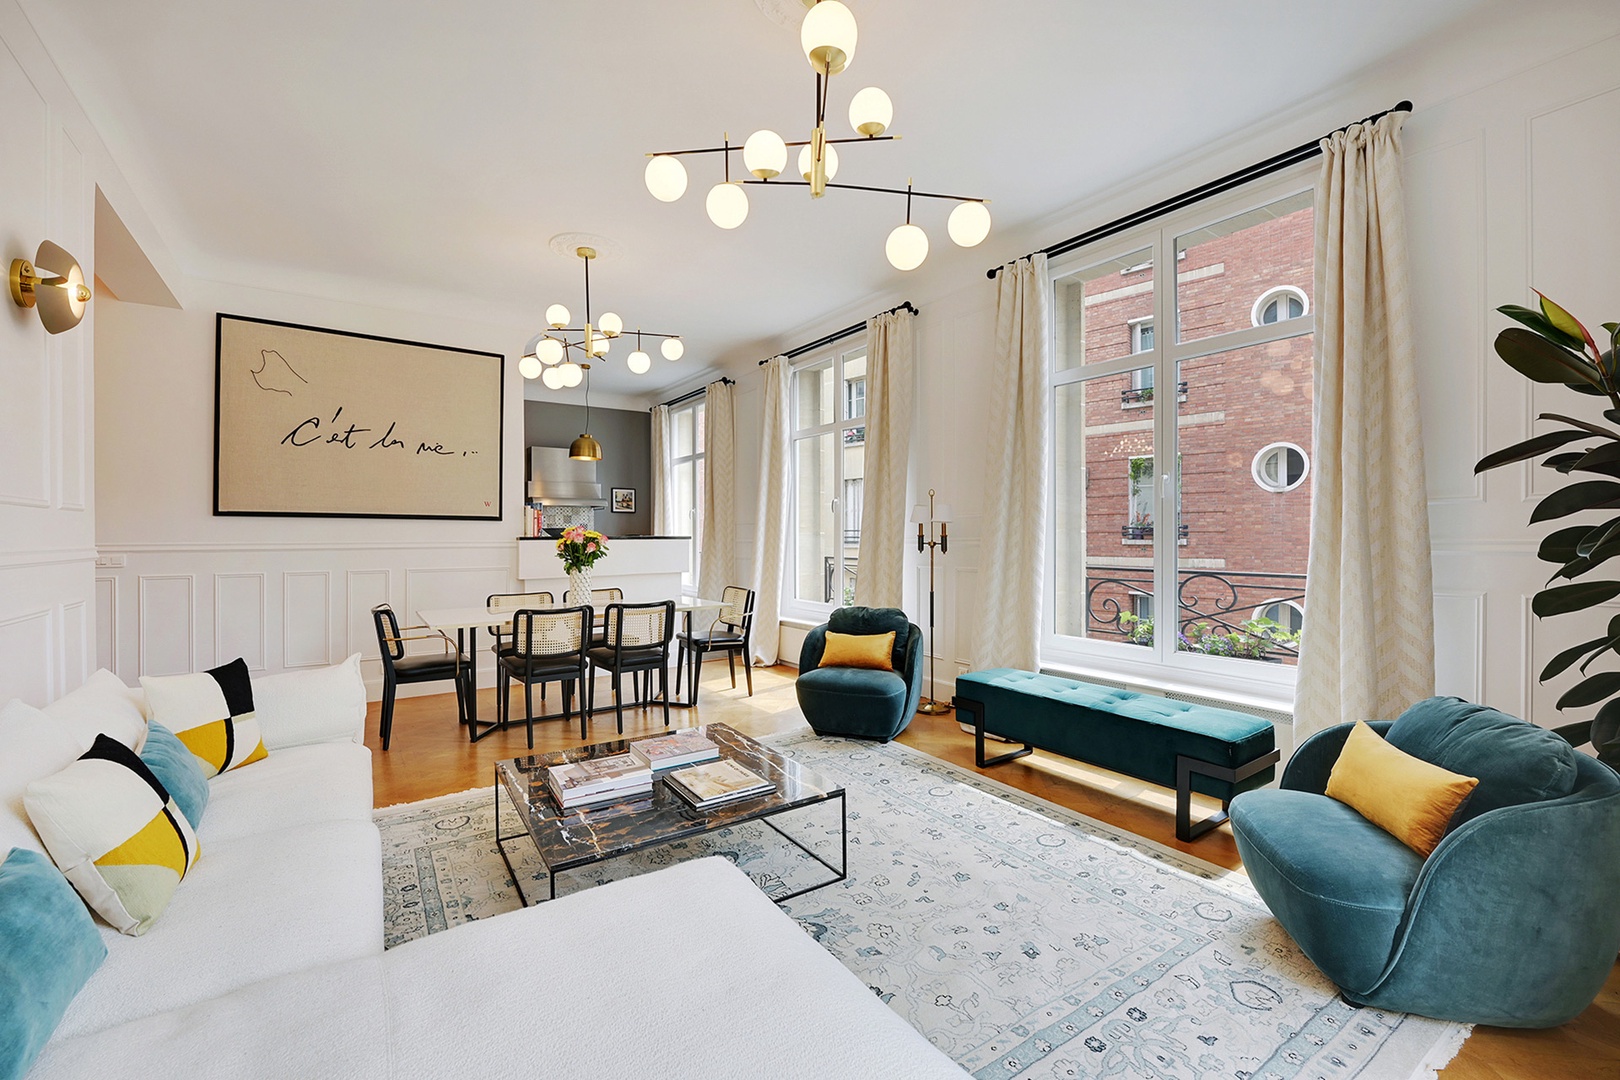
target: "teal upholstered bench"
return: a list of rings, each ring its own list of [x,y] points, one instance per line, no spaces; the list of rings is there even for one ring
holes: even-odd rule
[[[1036,748],[1174,789],[1177,794],[1177,838],[1189,842],[1227,820],[1227,809],[1234,795],[1269,783],[1280,756],[1272,723],[1254,715],[1015,669],[1000,668],[963,674],[957,677],[954,703],[961,712],[973,716],[977,765],[987,767],[1025,756]],[[1192,791],[1221,799],[1222,812],[1195,824],[1190,820]],[[986,733],[1024,744],[1022,749],[986,759]]]

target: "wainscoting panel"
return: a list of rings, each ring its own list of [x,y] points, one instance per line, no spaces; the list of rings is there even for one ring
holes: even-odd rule
[[[190,574],[155,574],[138,576],[138,675],[168,675],[189,673],[195,670],[195,576]]]
[[[97,576],[95,580],[96,638],[96,667],[116,672],[118,668],[117,625],[118,603],[118,578]]]
[[[42,706],[56,698],[58,685],[52,657],[55,632],[52,610],[46,609],[15,614],[0,620],[0,655],[6,658],[8,693],[36,706]]]
[[[331,575],[329,571],[286,572],[283,576],[283,667],[300,668],[325,666],[331,662]]]
[[[0,320],[0,355],[6,358],[0,373],[0,462],[0,504],[42,508],[51,506],[51,461],[56,441],[51,352],[42,324],[33,312],[21,312],[6,298],[7,317]],[[5,188],[7,259],[31,255],[49,227],[50,114],[46,102],[10,51],[0,47],[0,97],[7,105],[0,113],[0,150],[8,164]],[[7,548],[16,543],[8,537]]]
[[[77,332],[50,336],[47,351],[55,382],[54,395],[56,404],[55,491],[57,506],[69,511],[86,511],[90,411],[88,399],[87,354],[93,335],[94,314],[89,312]],[[92,200],[86,180],[83,155],[63,128],[54,125],[52,133],[54,173],[50,187],[50,237],[83,260],[90,252],[88,219]]]
[[[227,663],[239,657],[244,659],[250,671],[261,672],[267,670],[266,642],[268,638],[267,621],[267,576],[263,573],[223,573],[214,575],[214,666]]]
[[[87,602],[80,600],[64,604],[61,609],[62,613],[56,687],[63,693],[67,688],[80,685],[90,674],[89,664],[90,654],[88,617],[89,613]]]
[[[1437,626],[1446,626],[1447,632],[1436,637],[1436,694],[1458,696],[1477,703],[1484,700],[1485,616],[1485,593],[1448,593],[1437,590],[1435,596],[1435,620]]]
[[[351,570],[346,573],[346,634],[345,655],[360,651],[364,662],[380,662],[379,647],[371,609],[380,604],[391,602],[393,576],[387,569],[374,570]]]

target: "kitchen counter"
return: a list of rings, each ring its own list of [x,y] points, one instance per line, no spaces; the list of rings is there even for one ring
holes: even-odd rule
[[[592,586],[598,589],[617,587],[623,590],[625,600],[631,602],[653,601],[674,598],[681,596],[682,575],[691,570],[692,543],[690,537],[679,536],[609,537],[607,554],[592,567]],[[518,544],[518,575],[526,591],[550,591],[560,601],[567,591],[567,577],[556,554],[554,537],[521,537]]]

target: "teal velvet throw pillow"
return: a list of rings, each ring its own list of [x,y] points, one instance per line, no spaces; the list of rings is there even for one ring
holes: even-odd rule
[[[199,827],[210,793],[208,781],[191,750],[173,733],[158,723],[150,722],[148,736],[140,754],[141,760],[159,780],[184,815],[194,831]]]
[[[107,951],[87,907],[59,870],[43,854],[14,848],[0,866],[0,1080],[15,1080],[25,1075],[61,1019],[72,999],[104,961]]]

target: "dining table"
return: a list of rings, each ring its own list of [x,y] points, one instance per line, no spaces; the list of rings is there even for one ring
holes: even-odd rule
[[[477,665],[478,631],[483,628],[496,635],[510,634],[514,617],[518,609],[492,610],[485,604],[462,607],[417,609],[416,615],[422,624],[448,637],[454,632],[457,647],[471,662],[470,682],[471,690],[462,721],[469,729],[469,740],[475,742],[503,727],[498,721],[479,721],[477,697]],[[684,617],[685,631],[691,633],[694,613],[722,609],[722,601],[699,598],[687,598],[675,601],[674,612]],[[669,705],[673,708],[694,708],[696,704],[695,679],[691,700],[681,698],[682,677],[678,666],[675,681],[675,692],[670,695]],[[596,626],[602,626],[604,612],[599,610],[595,615]],[[547,610],[547,605],[537,605],[531,610]],[[549,605],[554,608],[568,605]]]

